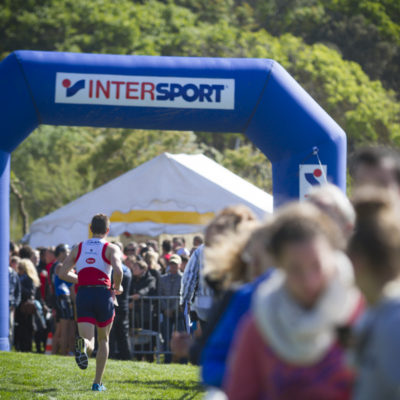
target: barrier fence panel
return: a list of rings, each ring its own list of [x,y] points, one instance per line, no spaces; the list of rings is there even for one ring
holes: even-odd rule
[[[131,313],[131,326],[130,337],[135,360],[143,357],[148,361],[154,361],[154,356],[159,364],[160,361],[160,355],[164,355],[165,362],[171,362],[172,358],[172,353],[170,347],[171,336],[173,331],[186,331],[184,314],[180,311],[179,304],[179,296],[141,296],[139,300],[133,301],[133,307]]]

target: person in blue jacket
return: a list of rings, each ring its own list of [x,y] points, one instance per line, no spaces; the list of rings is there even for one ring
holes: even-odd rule
[[[233,339],[236,328],[243,315],[249,311],[253,294],[260,283],[269,278],[273,270],[271,267],[263,274],[253,282],[245,284],[233,292],[227,294],[228,302],[219,320],[215,326],[213,331],[206,341],[203,347],[200,360],[202,381],[206,385],[220,388],[222,387],[226,366],[226,362]],[[224,301],[221,302],[222,309]]]
[[[260,227],[254,226],[228,237],[222,237],[206,250],[206,266],[203,277],[213,289],[215,294],[214,304],[208,318],[208,324],[206,329],[202,334],[200,338],[193,341],[189,335],[182,333],[175,333],[171,345],[174,354],[179,357],[188,357],[190,362],[197,365],[201,365],[201,374],[203,383],[207,386],[221,387],[225,371],[225,366],[231,343],[233,339],[235,329],[241,318],[250,308],[252,294],[260,283],[269,277],[273,271],[270,258],[265,251],[253,252],[255,246],[260,247],[268,231],[268,223]],[[231,257],[223,257],[229,253]]]

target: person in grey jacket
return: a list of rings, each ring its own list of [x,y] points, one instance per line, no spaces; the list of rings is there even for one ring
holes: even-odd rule
[[[358,325],[355,331],[355,359],[358,373],[352,399],[359,400],[400,400],[400,243],[400,216],[398,195],[391,191],[380,188],[364,188],[355,193],[354,203],[357,216],[355,232],[349,243],[349,254],[353,262],[357,283],[364,294],[369,306],[368,310]]]
[[[177,299],[161,299],[161,310],[163,314],[162,325],[162,333],[164,341],[164,350],[167,351],[165,355],[165,362],[170,363],[172,359],[169,346],[172,333],[173,330],[184,331],[185,327],[183,314],[179,308],[178,296],[180,291],[182,275],[179,269],[182,260],[180,255],[172,254],[168,262],[168,273],[161,276],[159,286],[159,296],[168,297],[177,297]]]

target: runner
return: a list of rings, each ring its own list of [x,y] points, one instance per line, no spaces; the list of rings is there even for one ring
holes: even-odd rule
[[[97,214],[92,219],[90,228],[93,234],[93,238],[82,242],[74,248],[60,269],[59,278],[77,284],[79,288],[76,299],[77,317],[79,335],[76,340],[75,349],[75,358],[78,365],[81,369],[86,369],[88,365],[88,357],[94,349],[94,326],[97,325],[97,333],[98,347],[96,359],[96,372],[92,391],[103,391],[107,389],[101,382],[109,352],[109,336],[115,312],[114,307],[115,296],[124,292],[121,284],[123,275],[121,259],[122,255],[118,246],[108,243],[105,239],[109,231],[109,218],[103,214]],[[114,290],[111,290],[111,275],[113,267]],[[77,273],[72,272],[74,265]]]

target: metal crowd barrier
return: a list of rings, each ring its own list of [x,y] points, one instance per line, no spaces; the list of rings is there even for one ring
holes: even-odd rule
[[[133,308],[131,311],[131,324],[130,337],[134,358],[143,356],[149,360],[155,357],[158,364],[160,361],[160,356],[163,355],[166,362],[172,361],[172,353],[170,349],[170,343],[172,332],[177,330],[181,331],[185,330],[185,321],[183,313],[179,309],[179,296],[142,296],[139,300],[133,301]]]

